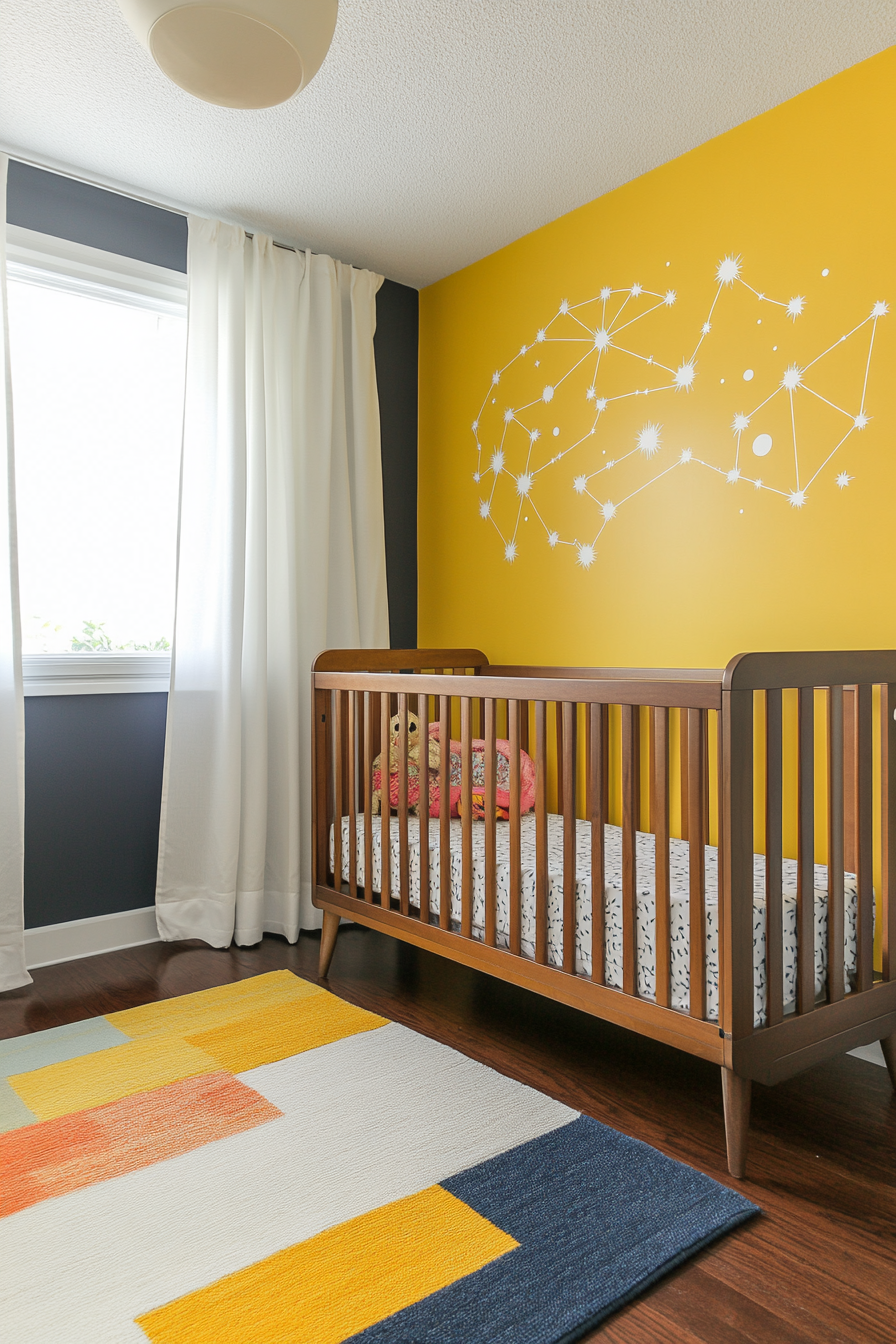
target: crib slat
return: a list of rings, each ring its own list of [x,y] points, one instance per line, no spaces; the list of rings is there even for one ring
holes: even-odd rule
[[[872,687],[868,684],[859,684],[856,697],[856,753],[857,855],[858,924],[857,929],[857,990],[863,991],[871,988],[873,976],[873,903],[872,772]]]
[[[381,772],[381,824],[380,833],[381,883],[381,906],[388,909],[390,905],[391,887],[391,828],[390,824],[391,806],[391,735],[390,696],[383,692],[380,696],[380,746]]]
[[[398,693],[399,736],[398,743],[398,793],[400,910],[403,915],[408,915],[410,910],[409,899],[410,882],[409,873],[408,779],[408,757],[409,737],[408,714],[408,697],[406,693]]]
[[[827,770],[828,778],[828,809],[827,984],[828,1002],[836,1002],[844,998],[845,988],[844,945],[844,796],[843,686],[830,686],[828,694]]]
[[[546,721],[546,702],[538,700],[534,704],[536,786],[535,810],[536,814],[536,925],[535,960],[540,964],[547,964],[548,952],[548,876],[547,766]]]
[[[896,684],[881,685],[881,880],[882,942],[882,976],[887,981],[896,979],[896,843],[892,843],[890,837],[896,834],[896,718]]]
[[[521,795],[520,722],[520,701],[508,701],[508,738],[510,746],[510,767],[509,842],[510,846],[509,865],[509,949],[515,955],[521,954],[521,827],[520,801]]]
[[[440,800],[439,831],[440,904],[439,924],[442,929],[450,929],[451,881],[450,822],[450,734],[451,712],[450,697],[442,695],[439,699],[440,744],[439,782]]]
[[[334,848],[334,888],[341,890],[343,882],[343,845],[344,787],[343,768],[345,757],[343,749],[343,741],[345,729],[344,716],[344,692],[336,691],[333,696],[334,706],[335,757],[334,782],[335,795]]]
[[[349,889],[352,896],[357,897],[357,762],[358,758],[357,723],[358,692],[351,690],[348,694],[347,709],[348,768],[347,788],[348,792],[349,836]]]
[[[313,731],[312,782],[314,809],[312,872],[314,884],[323,886],[328,884],[329,870],[328,766],[327,743],[327,722],[329,718],[330,697],[328,692],[315,689],[313,696],[314,724]]]
[[[782,788],[782,693],[779,688],[766,691],[766,811],[765,815],[766,849],[765,893],[766,901],[766,919],[767,1013],[768,1025],[775,1025],[783,1020],[783,914],[782,891]]]
[[[853,685],[844,685],[843,715],[844,731],[844,865],[846,872],[856,874],[858,869],[857,846],[858,813],[856,795],[856,759],[857,721],[856,717],[857,687]]]
[[[666,707],[654,707],[653,712],[653,742],[650,802],[651,823],[655,838],[656,1002],[665,1007],[671,1006],[671,925],[669,827],[669,713]]]
[[[491,947],[496,946],[497,916],[496,804],[496,774],[497,770],[496,747],[495,701],[489,698],[484,701],[484,731],[485,753],[484,769],[485,847],[485,944]]]
[[[636,823],[638,801],[636,791],[635,753],[637,744],[635,732],[635,706],[625,704],[621,707],[622,743],[622,902],[623,992],[634,996],[637,989],[636,915],[637,911],[636,884]]]
[[[808,1013],[814,1009],[815,993],[814,842],[814,688],[802,686],[799,690],[798,852],[797,905],[797,953],[796,1000],[798,1013]]]
[[[373,836],[372,811],[373,777],[373,762],[375,758],[373,712],[372,707],[373,695],[367,691],[363,692],[364,773],[364,900],[372,904],[373,897],[372,874]]]
[[[689,787],[690,773],[688,723],[687,713],[686,709],[678,709],[679,729],[680,789],[681,840],[689,840],[688,822],[690,813],[689,802]]]
[[[472,840],[473,829],[472,806],[472,706],[470,697],[464,695],[460,700],[461,718],[461,800],[462,828],[461,845],[462,867],[462,892],[461,933],[468,938],[472,937],[473,877]]]
[[[605,754],[607,707],[599,704],[589,704],[588,711],[586,786],[587,796],[586,809],[591,829],[592,946],[591,948],[592,980],[599,984],[605,984],[605,866],[604,843],[605,791],[606,779],[605,768]]]
[[[562,765],[564,754],[564,723],[561,703],[555,703],[554,709],[556,760],[556,776],[557,812],[561,816],[564,812],[564,786],[565,780]]]
[[[562,756],[563,812],[563,970],[574,975],[576,968],[576,816],[575,812],[577,728],[577,705],[565,701],[562,706],[563,737],[565,749]]]
[[[429,835],[429,701],[428,695],[418,694],[417,699],[417,713],[419,729],[419,753],[418,757],[419,779],[418,809],[419,831],[419,881],[420,921],[425,924],[430,923],[430,868]]]
[[[706,986],[705,963],[706,936],[705,881],[705,856],[703,826],[704,758],[703,741],[705,733],[704,711],[690,708],[687,712],[688,807],[687,818],[689,853],[689,1013],[691,1017],[706,1018]]]

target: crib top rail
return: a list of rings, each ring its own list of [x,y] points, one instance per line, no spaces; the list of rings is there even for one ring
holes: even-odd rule
[[[730,661],[723,675],[723,688],[727,691],[834,686],[889,684],[896,682],[896,650],[862,651],[836,650],[831,651],[777,652],[751,653],[738,655]]]
[[[350,690],[389,693],[403,693],[470,698],[497,699],[654,706],[720,710],[722,701],[721,683],[679,680],[590,677],[586,679],[559,677],[498,677],[490,675],[445,675],[421,673],[414,675],[412,686],[404,673],[387,673],[314,671],[315,689],[342,691]]]
[[[471,649],[330,649],[319,654],[311,669],[316,673],[336,671],[341,672],[387,672],[431,670],[436,669],[485,669],[490,661],[481,650]]]

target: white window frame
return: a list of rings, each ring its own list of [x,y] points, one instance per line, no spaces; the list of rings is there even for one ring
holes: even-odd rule
[[[6,225],[8,278],[105,301],[119,303],[174,316],[187,316],[187,274],[12,225]],[[77,653],[22,655],[25,696],[168,691],[170,675],[170,653]]]

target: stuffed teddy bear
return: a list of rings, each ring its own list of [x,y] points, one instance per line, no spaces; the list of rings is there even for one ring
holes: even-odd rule
[[[419,719],[410,711],[407,716],[408,766],[408,787],[409,811],[416,815],[419,808],[419,778],[420,740]],[[390,725],[389,762],[390,795],[396,794],[391,805],[397,805],[397,783],[400,743],[400,718],[397,714],[392,717]],[[373,776],[372,815],[380,814],[382,802],[382,753],[375,758],[373,765]],[[430,735],[428,741],[428,763],[431,774],[438,771],[440,760],[440,746],[438,737]]]
[[[428,761],[429,765],[429,816],[439,818],[443,804],[453,818],[460,815],[462,782],[461,743],[448,741],[448,797],[442,802],[440,783],[441,744],[439,723],[430,723],[429,728]],[[408,811],[418,816],[420,792],[419,765],[421,747],[419,721],[415,715],[408,714]],[[496,818],[503,821],[509,817],[510,789],[510,742],[503,739],[496,739]],[[475,738],[471,743],[472,787],[472,814],[475,820],[485,816],[485,741]],[[391,721],[389,760],[388,807],[398,808],[399,719],[397,715]],[[527,752],[520,750],[520,811],[523,815],[531,809],[535,796],[535,767]],[[383,753],[374,762],[373,777],[372,814],[379,814],[382,806],[382,767]]]

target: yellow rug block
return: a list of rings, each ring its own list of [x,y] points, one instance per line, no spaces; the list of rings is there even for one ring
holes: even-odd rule
[[[239,1073],[325,1045],[346,1037],[387,1025],[386,1019],[356,1007],[324,991],[316,997],[296,1003],[283,1003],[273,1011],[267,1008],[218,1027],[188,1036],[187,1041],[218,1061],[219,1066],[234,1073]]]
[[[515,1240],[440,1186],[434,1186],[335,1227],[136,1319],[152,1344],[222,1344],[222,1340],[243,1344],[337,1344],[490,1263],[518,1246]]]
[[[325,990],[298,977],[288,970],[280,970],[222,986],[109,1014],[105,1019],[131,1038],[168,1034],[183,1036],[210,1029],[249,1015],[259,1010],[327,994]]]
[[[9,1078],[9,1083],[39,1120],[52,1119],[81,1110],[102,1105],[139,1092],[149,1091],[190,1076],[221,1071],[221,1066],[214,1058],[177,1036],[134,1041]]]

